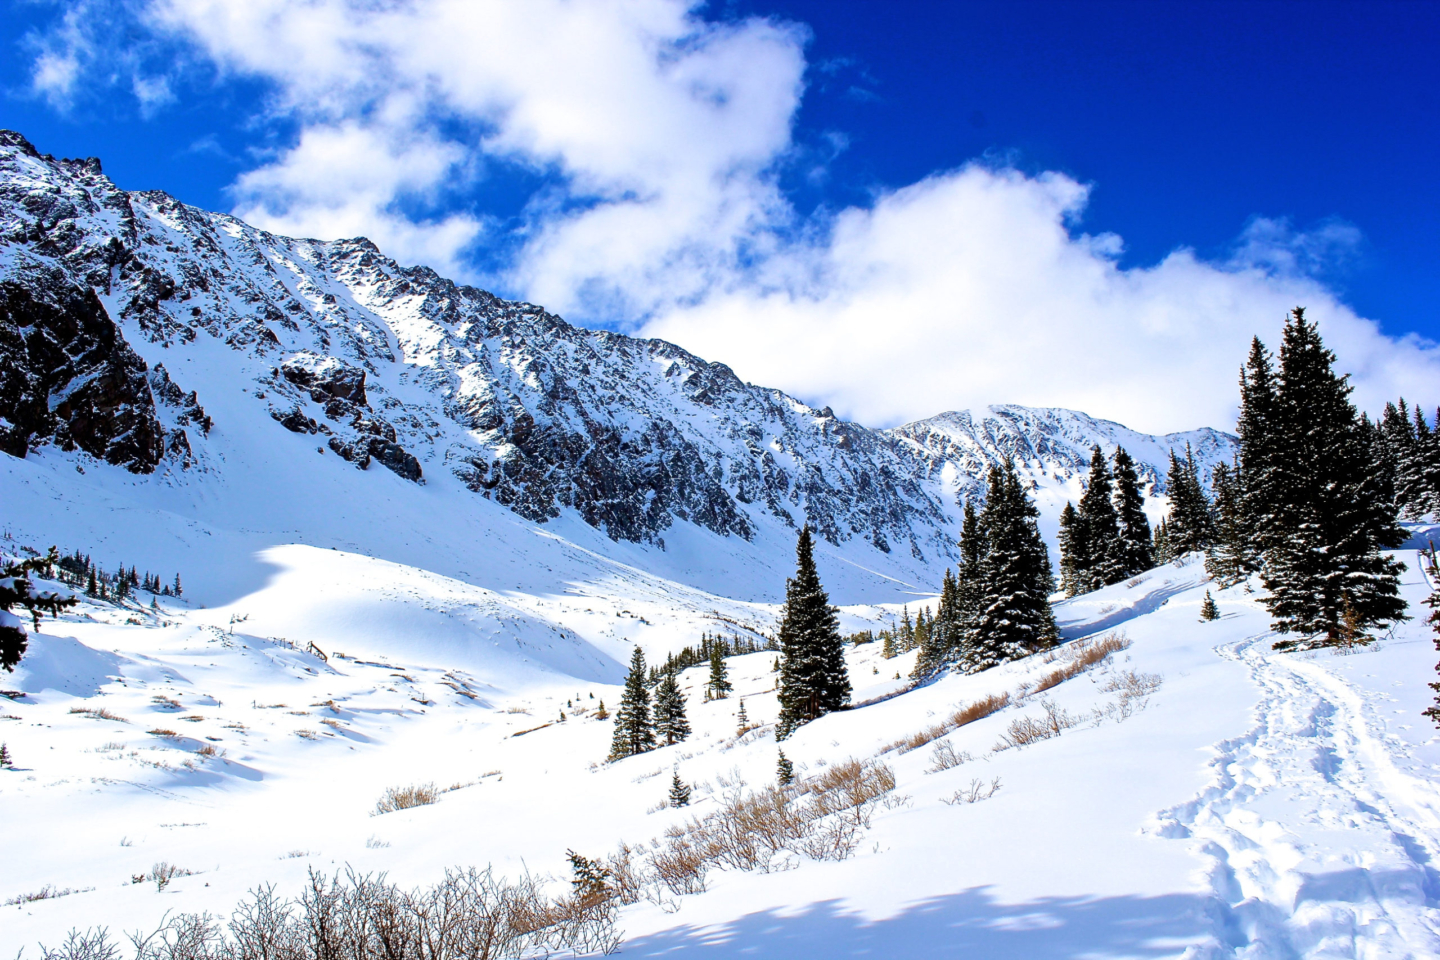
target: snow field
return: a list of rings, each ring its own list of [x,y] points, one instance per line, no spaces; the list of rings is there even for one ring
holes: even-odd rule
[[[1131,646],[1051,690],[1019,696],[1069,659],[1067,648],[972,676],[951,676],[803,727],[782,747],[804,777],[851,758],[880,758],[896,772],[895,804],[879,809],[853,857],[839,863],[793,858],[792,869],[773,873],[711,872],[707,892],[623,909],[627,955],[1078,957],[1423,957],[1440,950],[1432,857],[1440,842],[1433,728],[1421,717],[1434,651],[1419,623],[1351,656],[1271,654],[1262,611],[1243,587],[1214,591],[1223,619],[1199,623],[1204,576],[1195,562],[1171,565],[1056,608],[1067,637],[1122,631]],[[20,768],[0,775],[0,800],[11,822],[33,825],[9,838],[4,900],[51,887],[94,891],[0,908],[0,947],[57,943],[71,926],[132,930],[155,924],[168,909],[226,914],[247,889],[268,881],[295,893],[308,867],[383,872],[405,885],[429,884],[454,864],[567,876],[566,849],[594,856],[661,837],[668,826],[716,810],[723,781],[763,786],[775,778],[773,653],[728,659],[734,694],[704,703],[705,664],[680,675],[694,735],[683,743],[605,765],[612,724],[593,719],[600,699],[613,711],[619,686],[564,673],[591,667],[593,651],[629,649],[610,619],[683,645],[717,622],[638,597],[504,596],[411,568],[309,547],[280,547],[264,558],[277,571],[261,589],[215,609],[171,605],[155,620],[91,603],[46,626],[13,683],[30,695],[0,706],[0,729]],[[915,654],[884,660],[876,642],[846,652],[857,702],[902,689]],[[886,748],[985,696],[1008,692],[1012,705],[909,752]],[[1080,722],[1029,746],[996,750],[1014,721],[1047,716],[1046,705]],[[434,804],[372,816],[386,788],[432,783],[442,792]],[[1125,717],[1115,683],[1131,673],[1162,678]],[[130,881],[162,860],[196,872],[164,887]],[[696,788],[691,808],[663,808],[672,770]],[[937,745],[972,759],[933,773]],[[847,612],[846,630],[890,614],[868,607]],[[501,645],[487,632],[499,612],[510,615]],[[758,728],[736,737],[739,701]],[[1405,587],[1414,604],[1427,586],[1415,575]],[[518,610],[528,604],[551,619],[526,621]],[[309,642],[328,653],[329,662],[302,651]]]

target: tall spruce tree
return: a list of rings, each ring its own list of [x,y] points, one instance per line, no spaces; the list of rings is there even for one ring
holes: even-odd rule
[[[1068,501],[1060,514],[1057,541],[1060,553],[1060,573],[1059,586],[1067,597],[1074,597],[1086,591],[1086,571],[1089,565],[1084,528],[1072,503]]]
[[[1113,500],[1113,485],[1108,463],[1099,444],[1093,446],[1086,491],[1079,501],[1077,513],[1087,546],[1088,563],[1079,575],[1085,592],[1097,589],[1124,579],[1124,562],[1119,523]]]
[[[963,511],[961,539],[959,544],[961,556],[956,578],[956,634],[953,641],[954,660],[963,663],[968,660],[975,629],[978,623],[982,599],[982,565],[986,549],[983,531],[973,504],[967,499]]]
[[[783,739],[801,725],[842,707],[850,701],[851,686],[843,655],[843,644],[835,612],[819,579],[813,556],[813,540],[808,524],[803,527],[797,542],[797,568],[795,576],[789,579],[779,632],[782,659],[779,689],[780,713],[777,728],[777,739]]]
[[[1167,522],[1163,517],[1154,528],[1152,552],[1157,565],[1169,563],[1175,556],[1169,537]]]
[[[617,760],[648,751],[655,747],[655,736],[651,720],[650,696],[646,686],[646,666],[642,649],[637,645],[633,652],[620,704],[615,713],[615,725],[609,760]]]
[[[1281,423],[1279,389],[1271,355],[1259,338],[1255,337],[1240,377],[1241,403],[1237,432],[1240,442],[1238,473],[1242,480],[1239,519],[1245,534],[1247,572],[1259,570],[1262,556],[1278,541],[1281,509],[1289,494],[1285,488],[1284,463],[1287,439]]]
[[[1177,556],[1192,552],[1204,551],[1214,542],[1215,532],[1210,502],[1199,479],[1197,466],[1189,443],[1187,442],[1185,460],[1179,460],[1172,449],[1167,479],[1172,507],[1168,518],[1168,536],[1171,550]]]
[[[1216,495],[1215,504],[1216,532],[1215,541],[1207,552],[1205,563],[1207,574],[1223,587],[1240,582],[1253,570],[1251,562],[1252,557],[1243,515],[1243,491],[1237,462],[1234,467],[1221,462],[1216,465],[1213,477],[1213,486]]]
[[[1114,507],[1118,520],[1120,537],[1120,579],[1127,579],[1155,566],[1150,523],[1144,509],[1144,498],[1133,458],[1121,447],[1117,447],[1113,457]]]
[[[710,670],[707,685],[707,698],[712,700],[725,699],[733,688],[728,678],[728,673],[724,660],[722,647],[717,643],[712,646],[710,655],[709,666]]]
[[[990,468],[987,502],[980,519],[987,549],[981,567],[981,605],[967,669],[974,673],[1058,643],[1058,633],[1047,597],[1055,588],[1048,552],[1037,526],[1038,512],[1025,489],[1009,458],[1002,465]]]
[[[1276,515],[1275,538],[1266,553],[1261,575],[1270,594],[1264,600],[1277,631],[1301,635],[1275,645],[1280,649],[1369,641],[1368,629],[1405,619],[1405,604],[1398,591],[1402,565],[1381,553],[1402,543],[1406,534],[1397,522],[1394,496],[1372,447],[1372,438],[1349,400],[1348,377],[1334,374],[1335,355],[1324,346],[1316,325],[1297,307],[1286,323],[1280,355],[1278,418],[1285,456],[1278,466],[1280,488],[1287,494]]]
[[[686,739],[691,733],[685,709],[684,697],[673,672],[667,672],[656,687],[654,713],[654,727],[656,736],[667,745],[672,745]]]
[[[1426,423],[1423,413],[1417,405],[1415,412],[1415,455],[1419,479],[1416,486],[1417,509],[1420,515],[1428,513],[1440,516],[1440,410],[1437,410],[1433,430]]]
[[[1429,510],[1429,498],[1425,475],[1425,462],[1405,398],[1401,397],[1397,403],[1387,403],[1379,423],[1389,465],[1393,468],[1393,483],[1401,516],[1410,519],[1417,519]]]
[[[941,594],[936,614],[930,621],[920,641],[920,651],[911,675],[918,680],[932,675],[953,660],[956,634],[958,627],[958,613],[957,582],[948,567],[943,577]],[[917,626],[917,635],[921,632]]]

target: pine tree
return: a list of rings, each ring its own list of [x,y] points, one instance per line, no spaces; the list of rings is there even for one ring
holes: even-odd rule
[[[672,745],[686,739],[691,732],[685,710],[684,697],[673,673],[667,672],[657,686],[655,694],[654,725],[656,737],[666,745]]]
[[[172,591],[174,597],[181,597],[183,594],[181,580],[180,576],[178,572],[175,574]]]
[[[8,749],[8,745],[4,743],[0,743],[0,769],[13,769],[13,759]]]
[[[604,699],[599,700],[597,710],[595,715],[597,720],[605,720],[609,718],[610,714],[606,709],[603,700]]]
[[[1101,448],[1098,444],[1093,447],[1085,494],[1081,497],[1076,513],[1086,547],[1086,566],[1076,573],[1085,593],[1122,580],[1124,563],[1119,524],[1113,501],[1113,486],[1108,464]]]
[[[728,674],[721,647],[717,644],[712,646],[710,660],[710,672],[707,687],[707,697],[714,700],[725,699],[733,688],[728,679]]]
[[[1440,516],[1440,432],[1440,410],[1437,410],[1433,430],[1425,421],[1422,411],[1417,405],[1415,412],[1415,470],[1418,474],[1414,489],[1417,510],[1420,515],[1428,513]]]
[[[1068,500],[1059,518],[1058,545],[1060,552],[1060,588],[1068,598],[1087,592],[1089,560],[1085,530],[1072,503]]]
[[[1440,651],[1440,566],[1437,566],[1437,558],[1433,543],[1426,559],[1431,583],[1436,585],[1425,601],[1432,611],[1427,620],[1435,634],[1433,638],[1436,648]],[[1423,715],[1429,718],[1440,728],[1440,681],[1427,684],[1431,690],[1436,692],[1435,704],[1423,711]],[[1440,675],[1440,664],[1436,665],[1436,672]]]
[[[1240,376],[1241,406],[1237,428],[1240,444],[1237,472],[1242,481],[1239,515],[1247,551],[1245,567],[1248,572],[1258,571],[1262,555],[1272,547],[1281,535],[1278,531],[1279,517],[1287,496],[1283,467],[1286,456],[1287,433],[1282,429],[1277,381],[1270,353],[1257,337],[1252,339],[1250,352]]]
[[[741,698],[736,719],[737,723],[737,736],[742,734],[749,728],[750,724],[748,716],[743,699]]]
[[[567,856],[572,868],[573,878],[571,882],[575,895],[584,903],[594,902],[609,896],[609,886],[613,873],[598,859],[588,858],[568,848]]]
[[[74,597],[64,597],[52,591],[37,590],[30,579],[31,574],[53,576],[53,566],[61,560],[56,549],[53,545],[47,555],[20,560],[0,560],[0,667],[10,673],[20,662],[28,646],[28,637],[22,619],[11,612],[17,607],[31,616],[34,628],[38,631],[42,614],[48,613],[57,618],[60,611],[76,603]]]
[[[953,642],[953,659],[961,663],[968,663],[971,657],[974,634],[979,621],[982,599],[982,569],[986,546],[978,515],[968,499],[963,508],[962,532],[959,545],[961,557],[956,579],[956,624]]]
[[[808,524],[803,527],[797,542],[797,573],[789,581],[779,634],[782,657],[782,667],[779,688],[780,714],[776,739],[783,739],[799,726],[849,703],[851,687],[843,656],[843,645],[835,610],[820,582],[813,558],[813,541]]]
[[[1325,348],[1315,325],[1297,307],[1287,322],[1281,347],[1277,416],[1285,456],[1275,466],[1276,487],[1287,494],[1275,512],[1261,576],[1270,595],[1264,599],[1277,631],[1299,634],[1299,638],[1275,644],[1278,649],[1368,641],[1367,629],[1405,619],[1405,604],[1398,591],[1401,564],[1380,552],[1403,543],[1406,534],[1396,521],[1397,509],[1381,463],[1377,463],[1372,438],[1350,402],[1348,377],[1333,373],[1334,354]]]
[[[1133,458],[1121,447],[1117,447],[1114,456],[1113,476],[1115,481],[1114,506],[1120,529],[1121,561],[1121,579],[1128,579],[1155,566],[1150,523],[1144,511],[1144,498]]]
[[[691,787],[683,782],[678,775],[678,769],[672,774],[672,781],[669,792],[669,806],[673,808],[681,808],[689,805],[691,797]]]
[[[782,749],[779,753],[777,765],[777,779],[780,786],[787,786],[793,783],[795,779],[793,764],[784,754]]]
[[[1218,607],[1208,589],[1200,611],[1200,619],[1203,621],[1212,621],[1220,618],[1220,614]]]
[[[1174,553],[1169,540],[1168,527],[1167,521],[1163,517],[1154,528],[1152,552],[1157,566],[1169,563],[1174,559]]]
[[[1216,533],[1215,541],[1207,552],[1205,563],[1207,574],[1223,587],[1240,582],[1252,571],[1252,558],[1243,513],[1243,492],[1237,463],[1234,468],[1222,462],[1216,465],[1213,476],[1213,485],[1216,495],[1215,505]]]
[[[643,651],[638,645],[633,652],[630,666],[620,704],[615,716],[615,727],[609,760],[616,760],[648,751],[655,747],[655,736],[651,721],[650,706],[650,696],[645,684],[646,670]]]
[[[1417,441],[1416,425],[1411,422],[1409,408],[1402,396],[1397,403],[1387,403],[1379,423],[1389,466],[1393,471],[1392,481],[1402,516],[1408,519],[1418,519],[1429,510],[1429,493],[1425,479],[1425,464],[1421,446]]]
[[[1038,512],[1024,489],[1011,461],[1007,459],[1003,465],[990,468],[987,502],[980,519],[987,548],[982,564],[981,588],[982,598],[968,670],[976,672],[1048,647],[1058,642],[1058,633],[1047,598],[1055,587],[1047,550],[1036,523]]]
[[[1171,499],[1171,507],[1167,527],[1170,548],[1176,556],[1207,549],[1214,542],[1215,532],[1210,503],[1199,480],[1197,466],[1188,442],[1185,460],[1179,460],[1171,449],[1167,482]]]
[[[948,567],[943,578],[939,605],[935,615],[928,625],[912,675],[916,679],[928,677],[954,660],[958,653],[960,627],[959,618],[958,584]]]

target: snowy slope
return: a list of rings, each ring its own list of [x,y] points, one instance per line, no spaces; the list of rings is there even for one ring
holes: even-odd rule
[[[245,551],[296,542],[351,550],[460,577],[485,564],[473,548],[497,529],[519,530],[491,507],[542,525],[582,549],[706,591],[753,600],[777,599],[800,522],[817,528],[827,581],[846,603],[901,599],[911,588],[932,589],[954,556],[961,498],[975,495],[988,463],[1012,454],[1035,485],[1050,533],[1064,499],[1077,497],[1090,443],[1132,448],[1148,480],[1158,480],[1170,448],[1192,440],[1204,465],[1232,454],[1232,438],[1212,430],[1152,438],[1069,411],[995,407],[984,413],[948,414],[885,432],[846,422],[779,392],[743,383],[723,364],[706,362],[671,344],[576,328],[535,306],[507,301],[387,259],[365,239],[328,243],[279,237],[153,191],[125,192],[103,175],[98,160],[64,161],[41,155],[18,134],[4,132],[0,144],[0,315],[30,333],[27,352],[0,337],[0,369],[22,371],[0,393],[31,398],[0,411],[0,432],[14,457],[0,458],[0,490],[18,533],[96,552],[103,562],[219,570]],[[132,519],[124,536],[110,536],[117,512]],[[219,537],[237,548],[209,551]]]
[[[1198,622],[1205,574],[1196,562],[1174,564],[1058,606],[1066,636],[1120,630],[1132,644],[1092,670],[1035,695],[1035,679],[1069,661],[1067,650],[972,676],[956,676],[804,727],[784,747],[803,775],[854,756],[890,762],[905,802],[879,809],[854,858],[837,863],[797,859],[787,872],[712,874],[707,893],[624,908],[625,955],[805,957],[1430,957],[1440,952],[1440,890],[1432,864],[1440,849],[1440,740],[1423,716],[1435,653],[1424,626],[1410,622],[1374,646],[1347,656],[1273,654],[1264,613],[1243,586],[1215,592],[1222,620]],[[31,828],[8,836],[4,899],[50,888],[84,891],[3,908],[0,947],[56,943],[71,925],[137,929],[174,910],[227,912],[248,887],[268,881],[295,892],[307,867],[385,871],[405,884],[431,882],[446,865],[485,864],[564,876],[567,847],[593,855],[659,835],[683,813],[660,808],[672,768],[696,787],[695,813],[717,804],[723,778],[761,784],[773,778],[776,746],[769,726],[735,737],[738,702],[762,725],[776,717],[770,654],[731,660],[735,699],[701,702],[702,667],[682,676],[695,735],[683,744],[602,766],[612,725],[592,719],[599,699],[614,707],[619,687],[588,678],[590,651],[619,650],[585,620],[598,601],[576,599],[553,617],[574,625],[565,637],[535,627],[519,649],[452,642],[481,606],[502,599],[432,574],[310,548],[291,548],[266,557],[280,572],[263,588],[217,610],[168,606],[157,619],[93,604],[47,626],[14,683],[30,694],[4,706],[0,729],[20,768],[0,776],[7,819]],[[972,759],[936,774],[932,744],[904,753],[890,746],[981,696],[1007,691],[1013,705],[941,739]],[[872,643],[848,654],[859,701],[896,690],[913,654],[886,662]],[[1078,722],[1053,739],[997,750],[1013,720],[1045,716],[1046,705]],[[427,781],[447,789],[434,805],[372,817],[384,788]],[[196,871],[163,890],[129,880],[161,860]],[[364,595],[358,616],[334,592],[346,583]],[[1430,586],[1412,572],[1404,592],[1415,606]],[[999,782],[994,795],[974,803],[949,799]],[[329,663],[294,648],[312,641],[329,653]],[[1140,694],[1121,707],[1127,677]],[[265,639],[283,623],[288,643]]]

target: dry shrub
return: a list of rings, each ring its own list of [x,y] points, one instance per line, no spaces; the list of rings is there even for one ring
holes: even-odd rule
[[[117,715],[105,708],[92,708],[72,707],[69,711],[70,714],[75,714],[82,715],[97,719],[128,723],[127,719]]]
[[[1011,698],[1009,693],[991,694],[955,711],[944,721],[893,743],[883,749],[882,753],[897,750],[902,753],[917,749],[948,734],[954,730],[989,716],[1009,705]]]
[[[647,864],[655,879],[675,895],[700,893],[706,890],[705,877],[710,867],[712,854],[702,825],[695,820],[688,824],[668,830],[663,840],[653,842],[653,848],[647,857]]]
[[[133,882],[141,882],[150,881],[155,883],[158,891],[164,889],[175,877],[194,876],[194,871],[162,861],[153,865],[149,872],[132,879]]]
[[[1001,778],[995,777],[988,786],[977,778],[973,779],[968,787],[955,791],[950,798],[941,798],[943,802],[949,805],[956,805],[960,803],[972,804],[991,797],[1001,788]]]
[[[388,788],[377,803],[372,816],[436,803],[440,793],[433,782],[425,784]]]
[[[932,754],[932,764],[928,772],[938,773],[958,766],[974,759],[970,752],[962,751],[957,752],[952,744],[947,741],[938,742]]]
[[[225,750],[217,748],[212,745],[207,743],[202,745],[195,751],[198,756],[209,758],[223,758],[226,754]]]
[[[308,884],[296,900],[278,898],[272,885],[252,889],[225,924],[207,913],[167,916],[152,934],[131,934],[135,960],[307,960],[318,957],[351,960],[392,960],[398,958],[436,960],[496,960],[564,952],[568,954],[613,953],[619,943],[612,898],[547,897],[539,881],[527,875],[513,882],[473,868],[447,871],[443,880],[432,887],[406,891],[388,882],[384,875],[359,875],[351,870],[332,879],[311,870]],[[42,950],[42,960],[120,960],[119,952],[103,928],[83,933],[73,931],[59,950]]]
[[[175,731],[162,728],[156,728],[147,731],[149,734],[166,739],[177,739],[180,735]]]
[[[1132,644],[1123,634],[1111,633],[1097,640],[1083,639],[1065,647],[1062,654],[1068,662],[1034,682],[1032,693],[1039,693],[1048,690],[1102,663],[1115,653],[1128,648]]]
[[[1102,688],[1104,692],[1118,693],[1117,702],[1110,704],[1103,710],[1096,710],[1097,721],[1106,717],[1113,717],[1119,721],[1123,721],[1148,705],[1148,699],[1160,686],[1163,680],[1161,675],[1128,670],[1117,674]]]
[[[78,893],[90,892],[95,889],[92,887],[80,889],[68,888],[57,888],[50,885],[46,885],[39,890],[31,893],[18,895],[1,902],[0,906],[21,905],[27,903],[62,897]]]
[[[1013,720],[994,748],[996,752],[1025,745],[1059,736],[1063,730],[1076,726],[1080,721],[1047,700],[1041,704],[1046,714],[1041,717],[1025,717]]]

